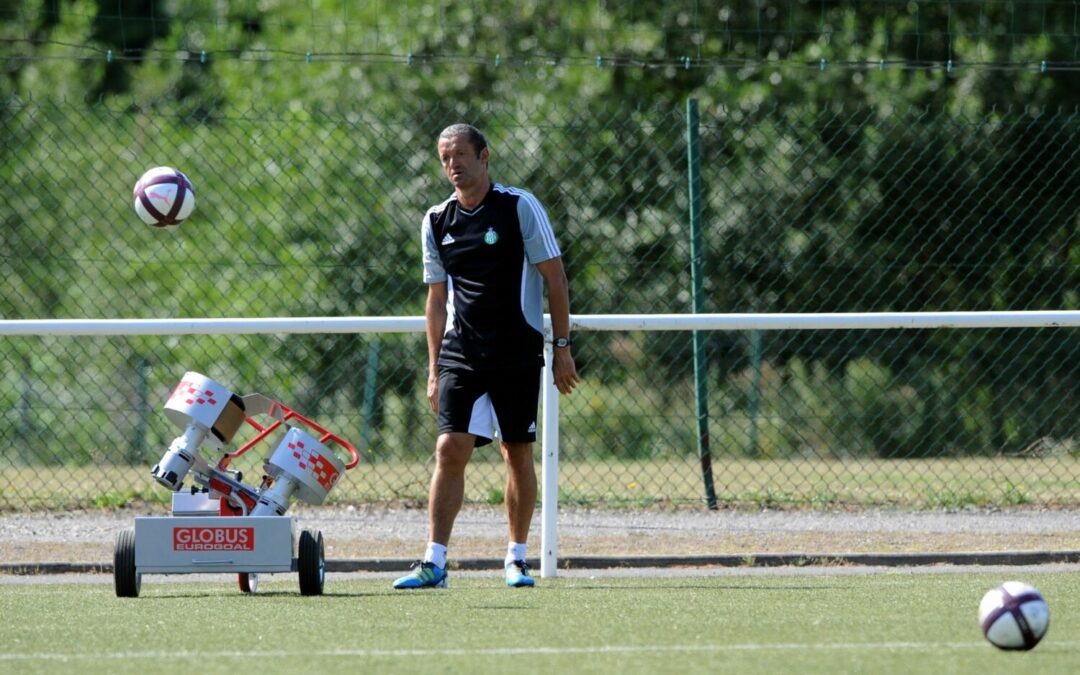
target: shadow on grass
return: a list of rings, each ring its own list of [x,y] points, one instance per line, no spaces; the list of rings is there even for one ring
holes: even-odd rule
[[[803,585],[767,586],[769,587],[730,585],[708,585],[698,584],[673,586],[662,584],[639,584],[632,587],[603,584],[590,584],[588,585],[565,587],[561,590],[583,591],[596,590],[611,591],[616,590],[625,592],[662,590],[674,593],[682,591],[710,591],[725,592],[738,591],[743,592],[808,591],[831,590],[841,586],[825,584],[809,586]]]
[[[209,590],[200,590],[170,589],[166,590],[150,589],[143,587],[141,597],[132,599],[137,602],[144,601],[175,599],[191,599],[227,596],[231,597],[246,598],[255,603],[262,599],[279,599],[284,598],[315,602],[321,599],[348,599],[384,597],[390,593],[375,591],[339,592],[325,592],[321,595],[315,596],[304,596],[295,590],[287,590],[261,591],[251,594],[242,593],[231,589],[223,589],[219,591]]]

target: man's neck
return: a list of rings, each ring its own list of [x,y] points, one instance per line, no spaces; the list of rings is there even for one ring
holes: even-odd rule
[[[468,191],[457,190],[457,200],[463,207],[469,210],[475,209],[483,200],[490,189],[491,185],[490,181],[487,181]]]

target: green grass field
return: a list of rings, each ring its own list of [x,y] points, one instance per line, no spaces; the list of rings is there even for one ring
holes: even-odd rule
[[[905,673],[1075,673],[1080,667],[1080,574],[1028,570],[934,573],[903,571],[851,575],[848,570],[789,570],[778,574],[702,573],[679,577],[569,576],[542,580],[536,589],[506,589],[498,576],[457,575],[445,591],[394,592],[385,578],[337,578],[329,574],[324,597],[301,597],[293,574],[263,578],[258,595],[241,595],[228,575],[212,583],[159,576],[145,577],[139,599],[116,599],[111,583],[0,583],[0,670],[6,673],[272,672],[277,673],[497,673]],[[1051,626],[1046,639],[1031,653],[1001,652],[984,641],[976,623],[977,604],[985,590],[1017,574],[1040,588],[1051,606]]]

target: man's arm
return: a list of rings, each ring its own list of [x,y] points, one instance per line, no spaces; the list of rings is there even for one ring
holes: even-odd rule
[[[549,311],[551,319],[554,338],[570,337],[569,285],[560,256],[536,264],[537,269],[543,277],[547,287]],[[554,357],[552,367],[555,385],[562,394],[570,394],[580,381],[571,352],[571,347],[553,348]]]
[[[438,368],[437,363],[447,320],[447,312],[446,305],[448,297],[448,286],[446,282],[429,284],[425,312],[427,341],[429,360],[429,369],[427,391],[429,403],[433,411],[438,412]]]

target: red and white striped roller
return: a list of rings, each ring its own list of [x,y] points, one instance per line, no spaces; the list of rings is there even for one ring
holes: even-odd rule
[[[291,495],[312,505],[322,504],[333,487],[346,469],[346,464],[322,443],[299,428],[290,428],[264,466],[274,481],[273,485],[261,495],[258,506],[252,511],[252,515],[282,515],[288,507]]]

